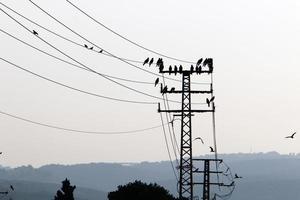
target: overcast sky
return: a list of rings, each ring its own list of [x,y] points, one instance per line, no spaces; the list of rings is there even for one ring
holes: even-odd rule
[[[283,138],[295,131],[300,131],[300,55],[300,2],[296,0],[259,0],[247,1],[235,0],[191,1],[157,0],[147,1],[135,0],[127,1],[115,0],[105,1],[87,0],[83,1],[75,0],[73,2],[109,27],[121,34],[146,47],[177,58],[196,62],[200,57],[212,57],[214,61],[214,85],[217,109],[216,116],[219,153],[256,152],[277,151],[281,153],[299,152],[300,137],[292,141]],[[157,105],[143,105],[117,102],[99,98],[72,91],[41,79],[16,68],[0,60],[0,110],[12,114],[35,121],[68,128],[92,131],[123,131],[141,129],[160,125],[160,116],[157,112]],[[92,135],[68,132],[42,127],[17,120],[0,114],[0,149],[3,153],[0,164],[7,166],[31,165],[38,166],[51,163],[116,162],[156,161],[168,159],[162,128],[129,135]],[[0,32],[0,57],[47,77],[83,90],[117,98],[141,101],[157,102],[157,100],[134,92],[108,81],[102,77],[73,67],[49,57],[23,44]],[[143,61],[147,57],[158,57],[123,40],[92,21],[62,0],[36,0],[35,2],[60,20],[104,49],[120,57]],[[123,63],[117,59],[97,54],[56,37],[14,14],[0,5],[6,11],[30,29],[38,32],[39,36],[86,65],[102,73],[135,80],[154,82],[156,77]],[[36,22],[81,44],[87,43],[48,17],[26,0],[2,0],[2,2]],[[0,15],[1,29],[43,50],[74,63],[74,62],[45,44],[1,12]],[[207,144],[194,143],[194,155],[209,154],[208,146],[213,144],[212,139],[211,116],[207,114],[197,114],[193,119],[193,137],[201,136]],[[121,82],[129,86],[159,97],[159,89],[151,85],[136,84]],[[166,65],[181,64],[187,68],[191,65],[164,58]],[[207,76],[193,77],[194,82],[206,82]],[[180,124],[176,120],[176,134],[179,140]],[[182,97],[170,94],[169,98],[180,101]],[[147,70],[157,73],[157,68],[144,66]],[[174,81],[166,81],[169,86],[179,86]],[[180,104],[171,103],[171,108],[180,108]],[[198,99],[194,98],[193,102],[204,102],[206,98]]]

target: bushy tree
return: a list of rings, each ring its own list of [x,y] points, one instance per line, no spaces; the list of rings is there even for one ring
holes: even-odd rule
[[[129,183],[123,186],[122,185],[118,186],[118,190],[109,193],[108,195],[108,199],[111,200],[176,200],[176,198],[169,193],[165,188],[156,184],[149,184],[143,183],[140,181],[134,181],[136,182]]]
[[[57,191],[56,196],[55,195],[54,200],[74,200],[74,198],[73,193],[76,187],[77,186],[71,186],[70,181],[66,178],[63,182],[62,180],[62,185],[61,189]]]

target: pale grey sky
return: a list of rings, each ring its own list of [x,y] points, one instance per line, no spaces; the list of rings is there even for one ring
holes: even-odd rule
[[[88,0],[84,1],[74,0],[73,2],[111,28],[133,40],[149,48],[177,58],[194,61],[202,57],[213,57],[214,67],[218,145],[220,153],[277,151],[281,153],[299,152],[300,138],[289,142],[283,138],[294,131],[300,130],[299,122],[300,116],[300,60],[299,56],[300,50],[300,3],[296,0],[257,0],[249,1],[233,0],[223,1],[219,0],[207,1],[198,0],[188,1],[160,1],[156,0],[148,1],[135,0],[127,1],[116,0],[104,1]],[[28,74],[0,61],[0,110],[36,121],[69,128],[96,131],[120,131],[145,128],[161,124],[156,105],[140,105],[116,102],[98,98],[71,91]],[[162,129],[131,135],[88,135],[61,131],[37,126],[0,115],[0,149],[3,153],[0,165],[13,166],[28,164],[36,166],[50,163],[115,162],[140,161],[155,161],[168,159]],[[156,101],[155,99],[134,93],[109,82],[101,77],[69,66],[46,56],[20,43],[0,32],[1,56],[37,73],[84,90],[119,98],[146,101]],[[70,6],[67,2],[59,0],[36,0],[35,2],[68,25],[100,46],[118,56],[138,60],[157,56],[134,46],[102,28]],[[40,36],[92,68],[111,75],[146,81],[154,81],[156,77],[135,69],[115,59],[96,54],[66,42],[31,24],[9,12],[28,27],[37,30]],[[28,1],[22,0],[3,0],[2,2],[31,19],[81,44],[85,42],[46,16]],[[67,60],[64,56],[50,48],[0,12],[1,28],[31,44]],[[196,115],[193,121],[193,136],[202,136],[208,145],[212,145],[211,119],[209,115]],[[159,90],[151,85],[128,85],[159,97]],[[195,145],[194,155],[208,154],[210,149],[200,145]],[[164,59],[167,64],[181,64],[172,60]],[[176,131],[178,137],[180,132],[179,125],[177,120]],[[179,96],[168,97],[180,100]],[[168,85],[174,85],[173,81],[168,81]],[[151,68],[152,72],[157,72],[156,68]],[[193,77],[196,82],[202,79]],[[174,108],[181,105],[172,104]]]

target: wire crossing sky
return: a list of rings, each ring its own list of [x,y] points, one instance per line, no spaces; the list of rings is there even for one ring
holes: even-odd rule
[[[16,116],[37,122],[49,122],[77,130],[107,130],[113,132],[119,130],[139,130],[161,124],[161,119],[157,111],[158,101],[171,109],[180,108],[181,96],[172,95],[172,99],[160,95],[160,86],[154,88],[154,81],[158,76],[163,83],[163,77],[159,76],[158,69],[141,63],[148,57],[157,59],[164,56],[165,67],[181,65],[185,68],[190,68],[190,62],[195,62],[200,58],[210,57],[214,59],[214,95],[216,99],[216,113],[215,120],[218,137],[218,153],[277,151],[281,153],[299,152],[299,140],[287,141],[283,138],[299,130],[300,108],[299,102],[300,70],[299,52],[300,42],[300,16],[299,12],[300,4],[297,0],[278,1],[267,0],[246,2],[237,0],[221,1],[205,1],[193,0],[188,3],[179,1],[111,1],[99,2],[94,0],[80,1],[31,1],[52,16],[46,14],[28,0],[3,0],[0,4],[0,9],[8,13],[12,18],[1,12],[0,40],[1,44],[0,85],[0,107]],[[110,135],[60,134],[64,131],[33,125],[1,114],[0,121],[2,161],[2,165],[15,166],[31,164],[35,166],[51,163],[112,162],[158,161],[171,159],[176,160],[176,144],[179,140],[180,124],[178,120],[173,121],[174,127],[166,126],[166,140],[162,128],[146,130],[150,134]],[[214,146],[211,115],[201,114],[193,120],[193,137],[202,137],[207,145]],[[35,77],[15,68],[13,64],[49,79],[89,93],[132,102],[125,103],[84,94]],[[180,76],[169,76],[165,80],[167,86],[180,88]],[[210,154],[206,146],[194,143],[195,155]],[[209,83],[210,76],[199,77],[192,75],[193,83]],[[205,101],[192,96],[193,108],[200,108]],[[206,84],[193,84],[192,89],[208,89]],[[163,121],[169,123],[173,116],[163,115]],[[166,150],[166,141],[169,149],[170,157]],[[85,43],[89,48],[93,46],[92,50],[85,48]],[[33,35],[34,29],[39,35]]]

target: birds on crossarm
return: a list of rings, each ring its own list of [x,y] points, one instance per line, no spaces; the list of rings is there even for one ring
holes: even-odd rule
[[[149,62],[149,58],[150,57],[146,58],[143,64],[143,66]]]
[[[203,143],[201,144],[204,144],[204,142],[202,138],[201,137],[197,137],[193,140],[196,141],[194,140],[199,140]]]
[[[32,32],[34,35],[38,35],[38,31],[37,33],[34,29]]]
[[[149,67],[153,64],[154,60],[154,58],[151,58],[150,62],[149,60]]]
[[[213,147],[210,146],[209,149],[210,147],[210,152],[215,152],[213,148]]]
[[[182,73],[183,69],[182,65],[180,65],[179,68],[179,73]]]
[[[159,78],[158,77],[155,81],[155,88],[157,86],[159,82]]]
[[[294,137],[296,133],[295,131],[292,135],[285,137],[286,138],[294,139]]]

